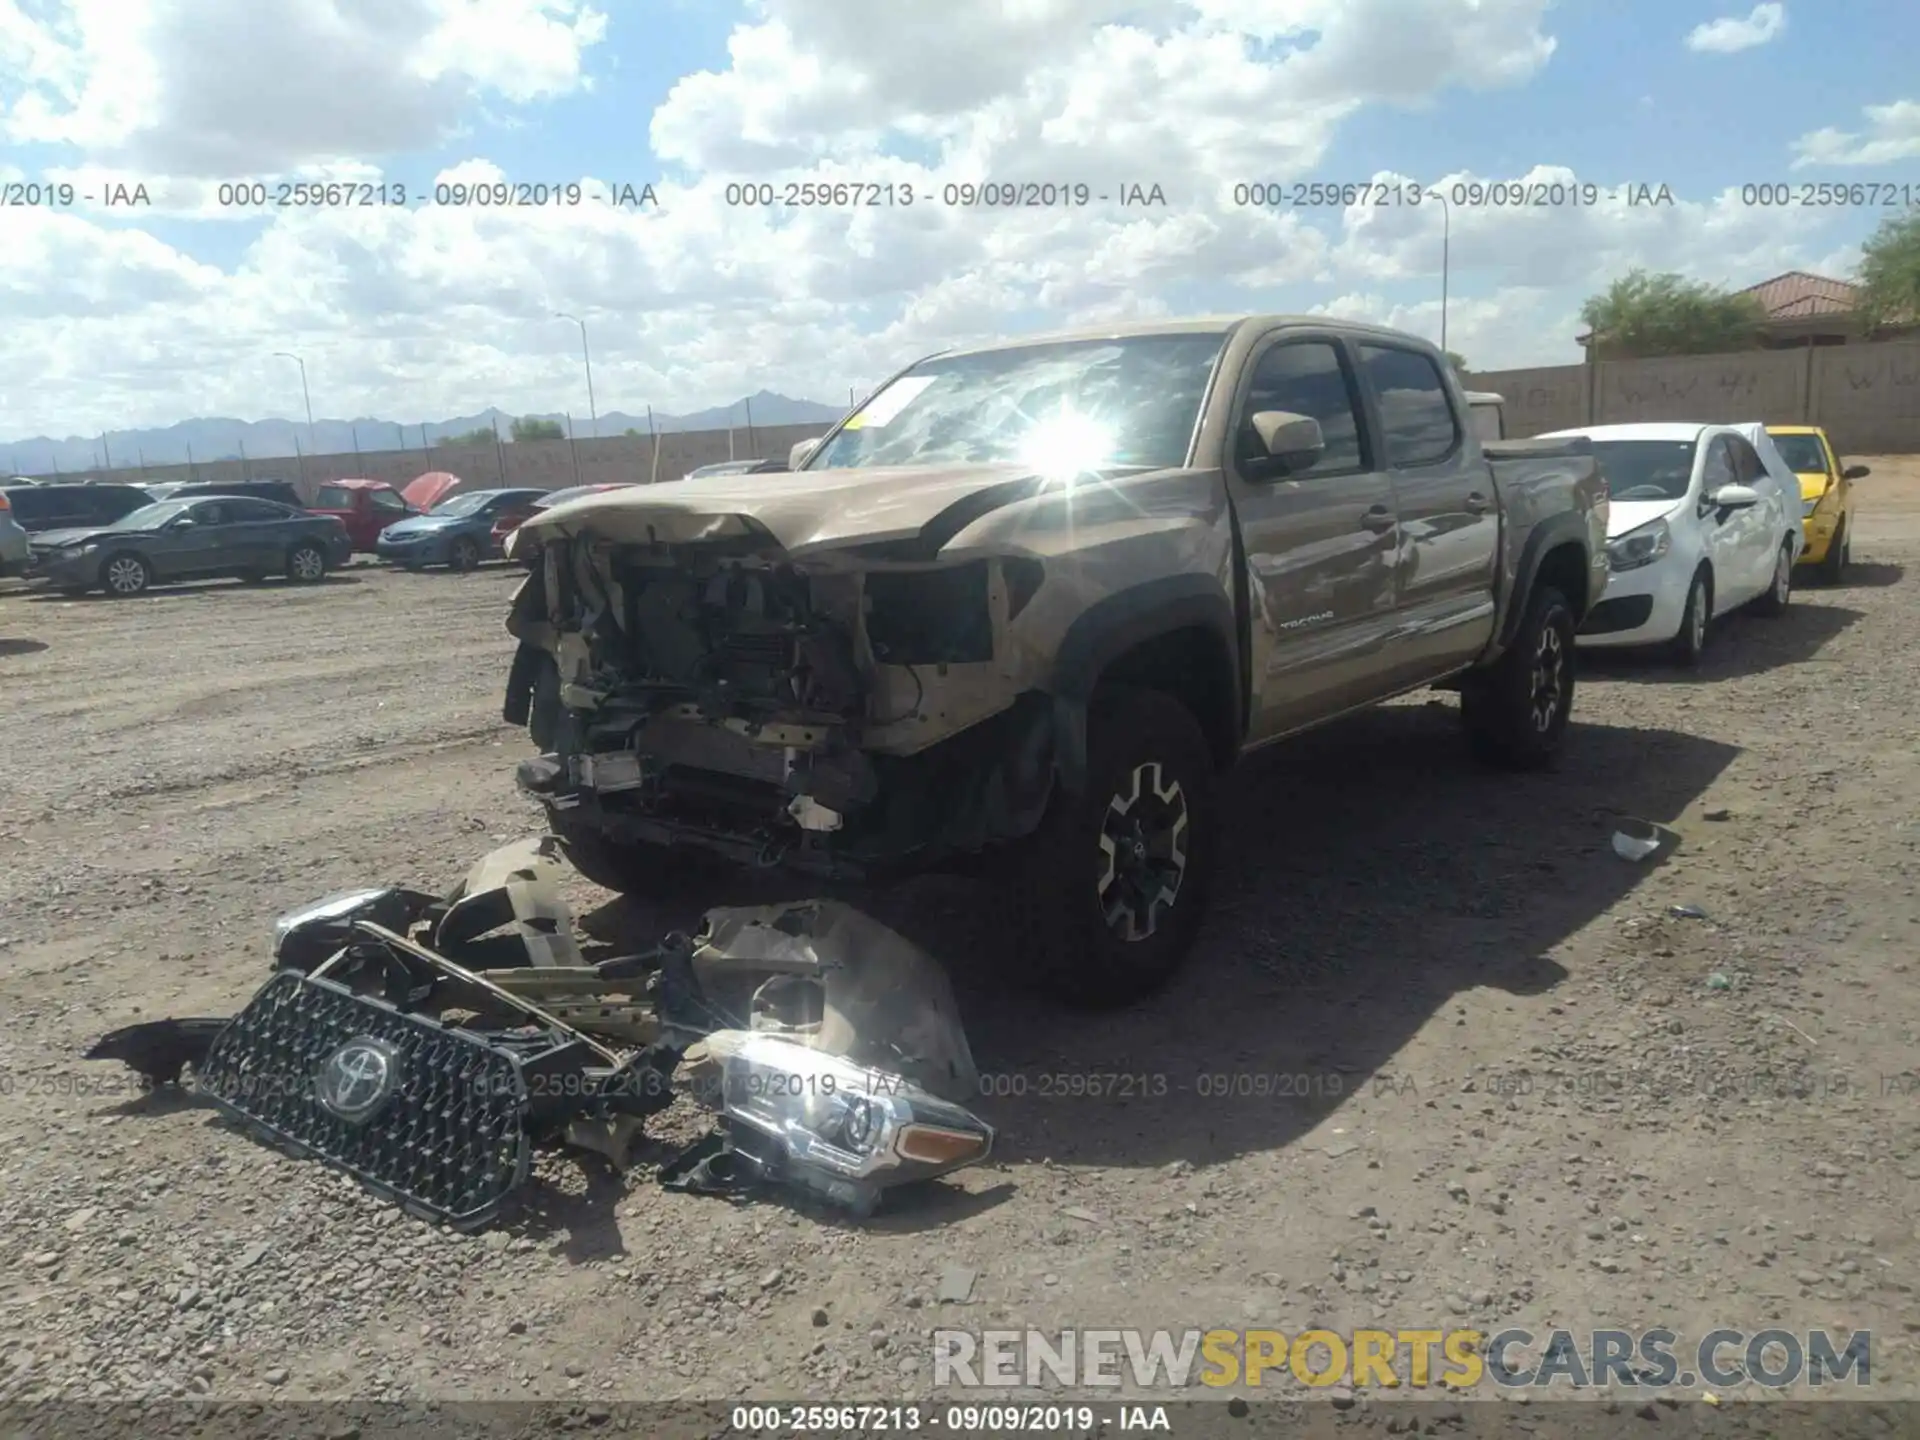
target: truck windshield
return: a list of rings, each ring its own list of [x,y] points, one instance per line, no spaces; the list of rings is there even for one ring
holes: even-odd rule
[[[1593,442],[1592,451],[1614,500],[1680,500],[1689,493],[1696,448],[1692,440],[1605,440]]]
[[[1185,465],[1201,404],[1226,337],[1221,332],[1121,337],[1007,348],[926,360],[895,379],[864,405],[804,467],[809,470],[918,465],[1020,463],[1052,475],[1118,468],[1167,468]]]

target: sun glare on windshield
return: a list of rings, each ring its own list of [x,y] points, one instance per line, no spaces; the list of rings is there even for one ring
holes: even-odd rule
[[[1055,414],[1037,422],[1021,441],[1020,462],[1031,467],[1044,478],[1067,481],[1089,471],[1101,468],[1110,458],[1114,442],[1112,431],[1090,417],[1063,407]]]

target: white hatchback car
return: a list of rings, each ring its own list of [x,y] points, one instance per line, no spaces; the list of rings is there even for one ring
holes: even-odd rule
[[[1804,545],[1798,484],[1761,424],[1719,425],[1663,422],[1596,426],[1555,432],[1543,438],[1588,437],[1609,485],[1609,584],[1582,628],[1578,642],[1584,647],[1665,646],[1681,664],[1698,664],[1713,620],[1745,604],[1772,616],[1785,612],[1790,596],[1793,567]]]

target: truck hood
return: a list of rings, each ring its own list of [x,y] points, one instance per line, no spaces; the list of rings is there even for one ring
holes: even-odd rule
[[[839,469],[717,476],[625,488],[576,499],[535,514],[515,533],[537,541],[587,532],[623,543],[684,543],[766,535],[789,554],[915,538],[957,505],[968,521],[1031,493],[1043,483],[1030,468],[1018,465],[957,464]]]

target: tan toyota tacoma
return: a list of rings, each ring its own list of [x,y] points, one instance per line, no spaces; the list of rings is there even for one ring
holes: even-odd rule
[[[1059,995],[1093,1006],[1133,1000],[1169,977],[1195,937],[1217,848],[1216,777],[1250,751],[1391,696],[1435,684],[1460,690],[1465,731],[1482,758],[1520,769],[1546,765],[1561,745],[1574,692],[1573,635],[1606,585],[1606,489],[1584,442],[1482,441],[1445,357],[1427,342],[1392,330],[1310,317],[1249,316],[1133,325],[943,352],[903,369],[821,439],[795,447],[791,470],[612,490],[555,507],[525,524],[509,543],[541,549],[507,622],[519,641],[503,712],[545,751],[518,772],[582,875],[619,892],[662,891],[694,853],[868,882],[911,870],[989,868],[1010,888],[1022,966]]]

